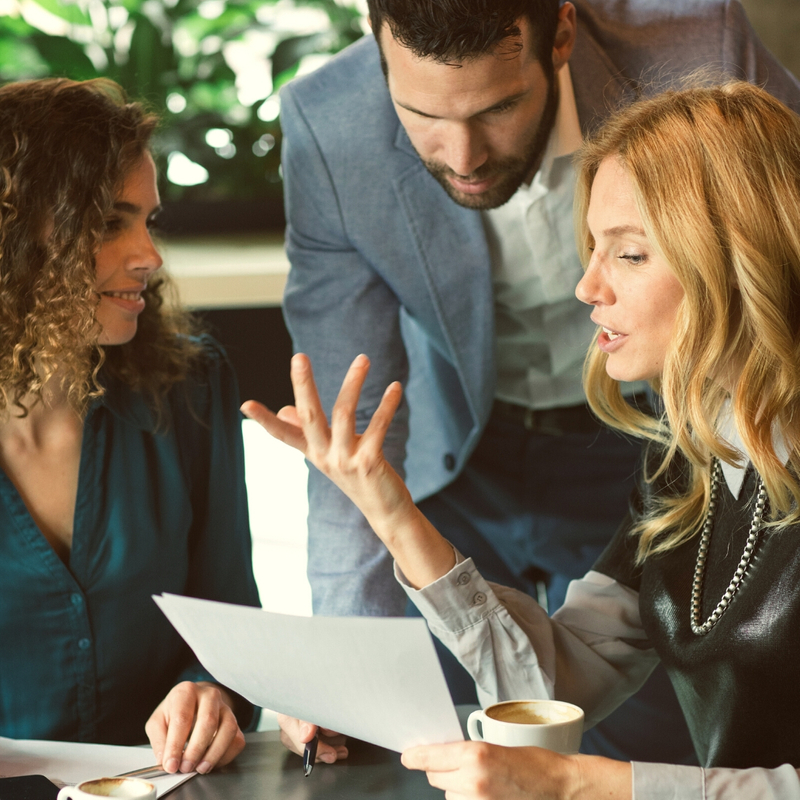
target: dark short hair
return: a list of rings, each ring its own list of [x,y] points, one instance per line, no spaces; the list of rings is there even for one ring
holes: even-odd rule
[[[510,53],[519,52],[522,46],[517,21],[524,16],[531,23],[536,58],[547,68],[549,64],[557,27],[559,0],[368,0],[369,17],[377,39],[385,22],[397,42],[408,48],[418,57],[429,58],[442,62],[458,62],[494,51],[497,46],[503,44]]]

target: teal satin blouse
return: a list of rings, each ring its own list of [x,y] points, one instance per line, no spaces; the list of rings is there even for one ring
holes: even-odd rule
[[[105,397],[92,405],[85,420],[72,548],[68,565],[60,560],[35,524],[10,479],[0,470],[0,736],[128,744],[146,742],[144,723],[172,687],[182,680],[211,680],[150,597],[167,592],[256,606],[260,604],[252,569],[238,391],[234,374],[218,343],[204,336],[204,358],[188,381],[172,389],[167,400],[172,423],[166,431],[154,433],[155,417],[142,396],[124,386],[111,384]],[[242,700],[237,709],[241,726],[247,728],[254,719],[254,708]]]

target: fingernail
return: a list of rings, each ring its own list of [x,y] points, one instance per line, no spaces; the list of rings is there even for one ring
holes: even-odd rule
[[[197,766],[196,770],[198,773],[205,774],[211,770],[211,765],[208,761],[203,761]]]
[[[335,763],[337,758],[337,754],[328,752],[320,756],[320,760],[326,763],[330,764]]]
[[[185,773],[190,772],[194,770],[194,765],[191,761],[187,760],[182,760],[180,767],[181,772]]]
[[[170,773],[174,773],[178,770],[179,766],[179,761],[175,758],[169,758],[163,766],[164,770]]]

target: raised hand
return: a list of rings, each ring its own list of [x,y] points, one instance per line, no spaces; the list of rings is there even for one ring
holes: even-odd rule
[[[455,562],[452,548],[419,512],[401,478],[384,457],[382,448],[386,433],[402,397],[402,390],[398,382],[390,384],[363,434],[356,433],[356,413],[359,396],[369,369],[369,359],[363,355],[357,356],[348,370],[333,409],[329,426],[316,388],[310,363],[306,355],[298,354],[292,358],[291,375],[296,405],[285,407],[275,414],[259,403],[248,401],[242,405],[242,412],[262,425],[271,435],[301,451],[312,464],[335,483],[358,507],[397,561],[409,582],[418,589],[439,578],[451,569]]]

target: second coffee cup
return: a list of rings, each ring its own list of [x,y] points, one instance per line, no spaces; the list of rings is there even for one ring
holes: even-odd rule
[[[565,754],[578,753],[583,730],[584,716],[583,710],[575,705],[557,700],[516,700],[497,703],[471,713],[468,719],[467,727],[470,739],[508,746],[537,746]]]

